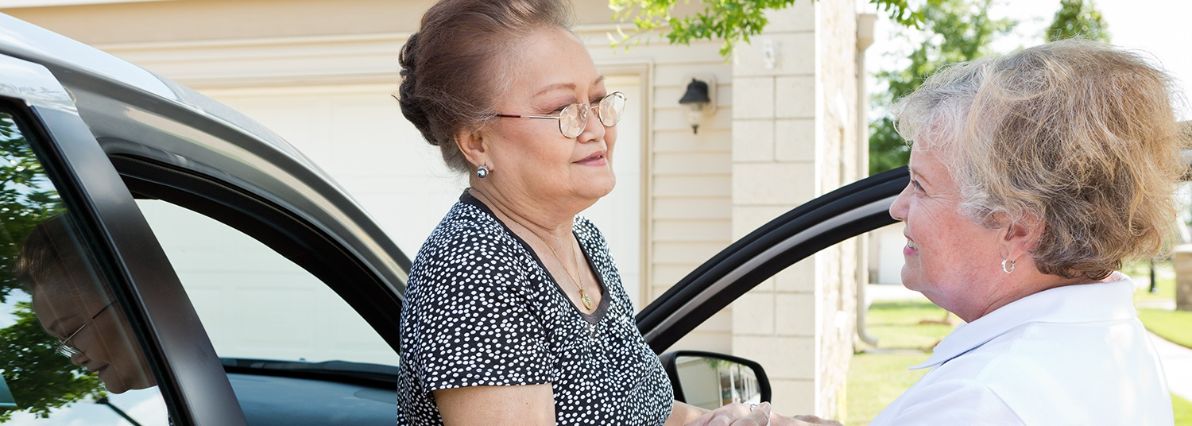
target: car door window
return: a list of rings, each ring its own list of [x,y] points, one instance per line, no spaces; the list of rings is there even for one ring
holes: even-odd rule
[[[724,309],[709,318],[666,351],[693,350],[736,355],[758,363],[764,368],[772,389],[775,405],[799,412],[814,411],[813,401],[803,396],[812,394],[817,374],[827,374],[816,369],[819,364],[843,365],[853,353],[848,343],[855,337],[836,330],[852,330],[845,324],[857,318],[859,283],[900,283],[902,237],[900,224],[886,226],[842,241],[817,251],[814,255],[790,265],[769,276]],[[748,400],[728,391],[734,388],[724,383],[683,385],[687,403],[707,408]],[[679,376],[703,377],[708,375],[694,370],[706,369],[707,359],[693,358],[686,364],[678,363]]]
[[[338,361],[396,366],[398,362],[396,351],[346,302],[318,278],[266,245],[232,227],[199,213],[166,201],[141,199],[137,202],[176,271],[203,324],[218,355],[223,359],[311,362]]]
[[[156,377],[122,306],[87,241],[79,231],[80,227],[35,153],[28,134],[13,114],[0,109],[0,300],[0,423],[27,425],[50,424],[80,424],[97,425],[137,423],[147,425],[168,423],[167,409],[156,384]]]

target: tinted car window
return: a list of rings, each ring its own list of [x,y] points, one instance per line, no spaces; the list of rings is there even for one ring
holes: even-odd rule
[[[13,114],[0,110],[0,243],[0,408],[0,424],[125,424],[127,418],[142,424],[167,424],[167,411],[156,384],[156,379],[108,279],[104,275],[86,241],[32,148],[27,132],[20,127]]]
[[[397,352],[349,305],[318,278],[264,244],[241,232],[216,220],[180,206],[159,200],[137,200],[138,205],[170,260],[203,324],[218,355],[223,358],[310,362],[343,361],[397,366]]]

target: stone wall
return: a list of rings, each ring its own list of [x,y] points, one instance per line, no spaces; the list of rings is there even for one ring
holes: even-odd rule
[[[864,142],[860,134],[857,82],[857,19],[854,3],[845,1],[798,2],[790,9],[773,12],[765,32],[737,50],[734,65],[733,162],[733,232],[736,239],[791,208],[864,175]],[[733,353],[762,362],[773,384],[776,411],[786,414],[810,413],[835,418],[842,415],[845,380],[855,332],[856,282],[864,273],[864,252],[856,241],[849,241],[826,250],[789,268],[744,296],[733,305]]]
[[[817,33],[818,59],[818,99],[817,112],[818,138],[819,193],[825,193],[865,176],[867,172],[863,158],[867,157],[867,143],[859,132],[858,120],[865,120],[858,105],[857,14],[853,2],[816,2],[819,8]],[[817,255],[819,326],[817,342],[819,357],[816,373],[818,388],[816,413],[839,417],[843,411],[848,366],[853,352],[853,338],[856,328],[856,291],[860,274],[867,266],[857,239],[851,239]]]

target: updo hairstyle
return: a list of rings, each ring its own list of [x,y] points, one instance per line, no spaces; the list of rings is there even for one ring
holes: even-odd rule
[[[401,80],[398,97],[403,115],[416,126],[428,143],[439,147],[445,162],[453,170],[468,172],[473,168],[463,156],[454,140],[459,130],[478,129],[495,115],[492,105],[497,96],[507,90],[517,56],[513,50],[519,40],[538,29],[546,27],[569,28],[571,12],[567,1],[553,0],[441,0],[423,15],[419,31],[410,37],[400,52]]]

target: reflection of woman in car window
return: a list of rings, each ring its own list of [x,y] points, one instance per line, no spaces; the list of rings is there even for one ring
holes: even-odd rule
[[[577,215],[614,189],[612,166],[618,123],[627,98],[607,86],[583,44],[568,28],[567,2],[555,0],[442,0],[422,17],[420,31],[409,38],[400,57],[403,79],[399,94],[402,111],[431,145],[439,147],[448,166],[470,176],[470,186],[423,245],[412,267],[402,318],[398,424],[657,424],[697,417],[701,410],[676,402],[662,366],[635,326],[634,311],[602,234],[593,223]]]
[[[25,240],[16,264],[16,275],[27,287],[32,297],[32,308],[45,331],[60,341],[58,352],[70,358],[73,363],[97,374],[110,392],[119,394],[131,389],[142,389],[155,385],[155,381],[139,348],[132,337],[128,323],[101,282],[95,275],[71,235],[65,217],[59,216],[38,225]]]

